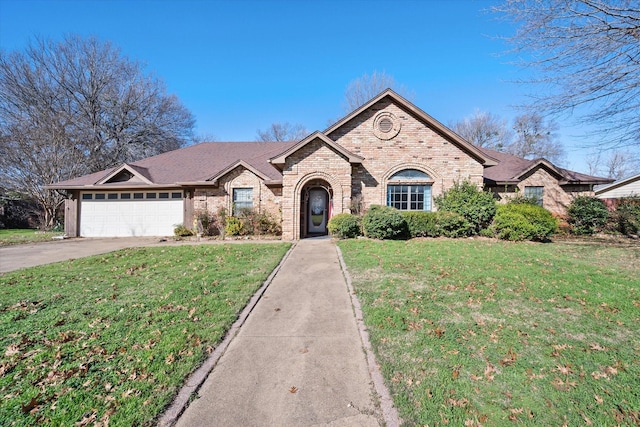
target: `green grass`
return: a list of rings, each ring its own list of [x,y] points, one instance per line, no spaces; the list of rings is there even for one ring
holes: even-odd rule
[[[44,232],[32,229],[0,229],[0,246],[4,246],[16,244],[32,243],[36,242],[51,241],[54,236],[61,236],[65,233],[59,232]]]
[[[640,425],[640,246],[613,246],[567,242],[550,244],[510,243],[487,240],[439,240],[390,241],[352,240],[339,243],[363,309],[365,322],[384,377],[405,425],[499,426],[517,424],[536,426],[567,425]]]
[[[104,255],[18,271],[0,276],[0,426],[54,425],[59,426],[107,425],[116,426],[150,425],[171,400],[189,373],[198,367],[219,342],[247,302],[291,245],[278,243],[274,244],[213,245],[128,249]]]

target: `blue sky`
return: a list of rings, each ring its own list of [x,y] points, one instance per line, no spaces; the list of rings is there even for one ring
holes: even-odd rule
[[[146,70],[163,79],[170,93],[176,94],[197,119],[196,134],[212,136],[221,141],[254,141],[258,129],[264,129],[274,122],[300,123],[310,131],[326,129],[329,120],[343,117],[344,91],[349,82],[367,73],[383,71],[409,90],[415,104],[443,123],[449,124],[470,115],[477,109],[509,119],[520,113],[513,106],[523,103],[528,89],[512,82],[521,77],[522,71],[509,63],[510,58],[500,54],[508,48],[498,37],[510,35],[514,29],[486,11],[495,0],[448,0],[258,1],[172,0],[138,1],[0,0],[0,47],[6,51],[22,50],[33,36],[58,39],[69,33],[96,36],[119,47],[123,54],[146,65]],[[567,152],[567,167],[586,172],[584,143],[569,127],[561,127],[559,134]]]

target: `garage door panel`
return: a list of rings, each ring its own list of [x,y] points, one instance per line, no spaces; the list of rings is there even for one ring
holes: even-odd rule
[[[168,200],[81,200],[80,235],[86,237],[118,237],[141,236],[164,236],[173,235],[174,225],[183,223],[183,199],[172,199]]]

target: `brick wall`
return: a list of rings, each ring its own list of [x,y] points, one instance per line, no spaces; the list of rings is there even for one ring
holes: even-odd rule
[[[483,180],[483,166],[478,162],[413,115],[385,99],[373,105],[373,106],[329,135],[329,137],[348,150],[365,158],[362,164],[353,167],[352,192],[354,196],[362,195],[363,203],[365,208],[373,204],[386,204],[386,187],[388,179],[395,173],[401,170],[410,168],[420,170],[428,174],[432,179],[432,197],[438,196],[457,181],[469,179],[481,187]],[[385,114],[395,120],[398,131],[396,135],[388,139],[379,139],[374,131],[376,119]]]
[[[217,214],[221,208],[225,208],[230,215],[232,213],[233,203],[233,188],[252,188],[253,202],[253,207],[260,212],[266,211],[273,215],[277,220],[281,219],[280,207],[282,195],[282,188],[267,187],[264,183],[262,179],[250,171],[239,165],[219,180],[217,187],[196,188],[194,195],[194,211],[196,215],[200,212],[207,212],[210,214]]]
[[[594,196],[594,192],[586,185],[560,185],[557,178],[545,169],[542,166],[530,172],[525,178],[516,185],[510,186],[508,188],[500,187],[491,188],[491,190],[499,196],[499,200],[504,203],[506,202],[517,194],[525,195],[525,187],[530,186],[540,186],[544,187],[543,194],[543,207],[558,216],[565,216],[569,205],[574,198],[579,195]]]
[[[326,182],[333,192],[333,213],[348,212],[351,198],[351,166],[347,159],[325,143],[325,142],[318,138],[310,142],[287,158],[283,172],[282,215],[283,239],[299,239],[301,227],[300,223],[301,211],[301,196],[304,186],[312,182]]]

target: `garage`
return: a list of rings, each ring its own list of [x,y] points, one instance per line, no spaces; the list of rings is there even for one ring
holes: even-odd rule
[[[80,237],[121,237],[144,236],[166,236],[173,235],[174,226],[184,223],[183,192],[156,191],[134,192],[122,191],[120,192],[82,192],[80,199]]]

